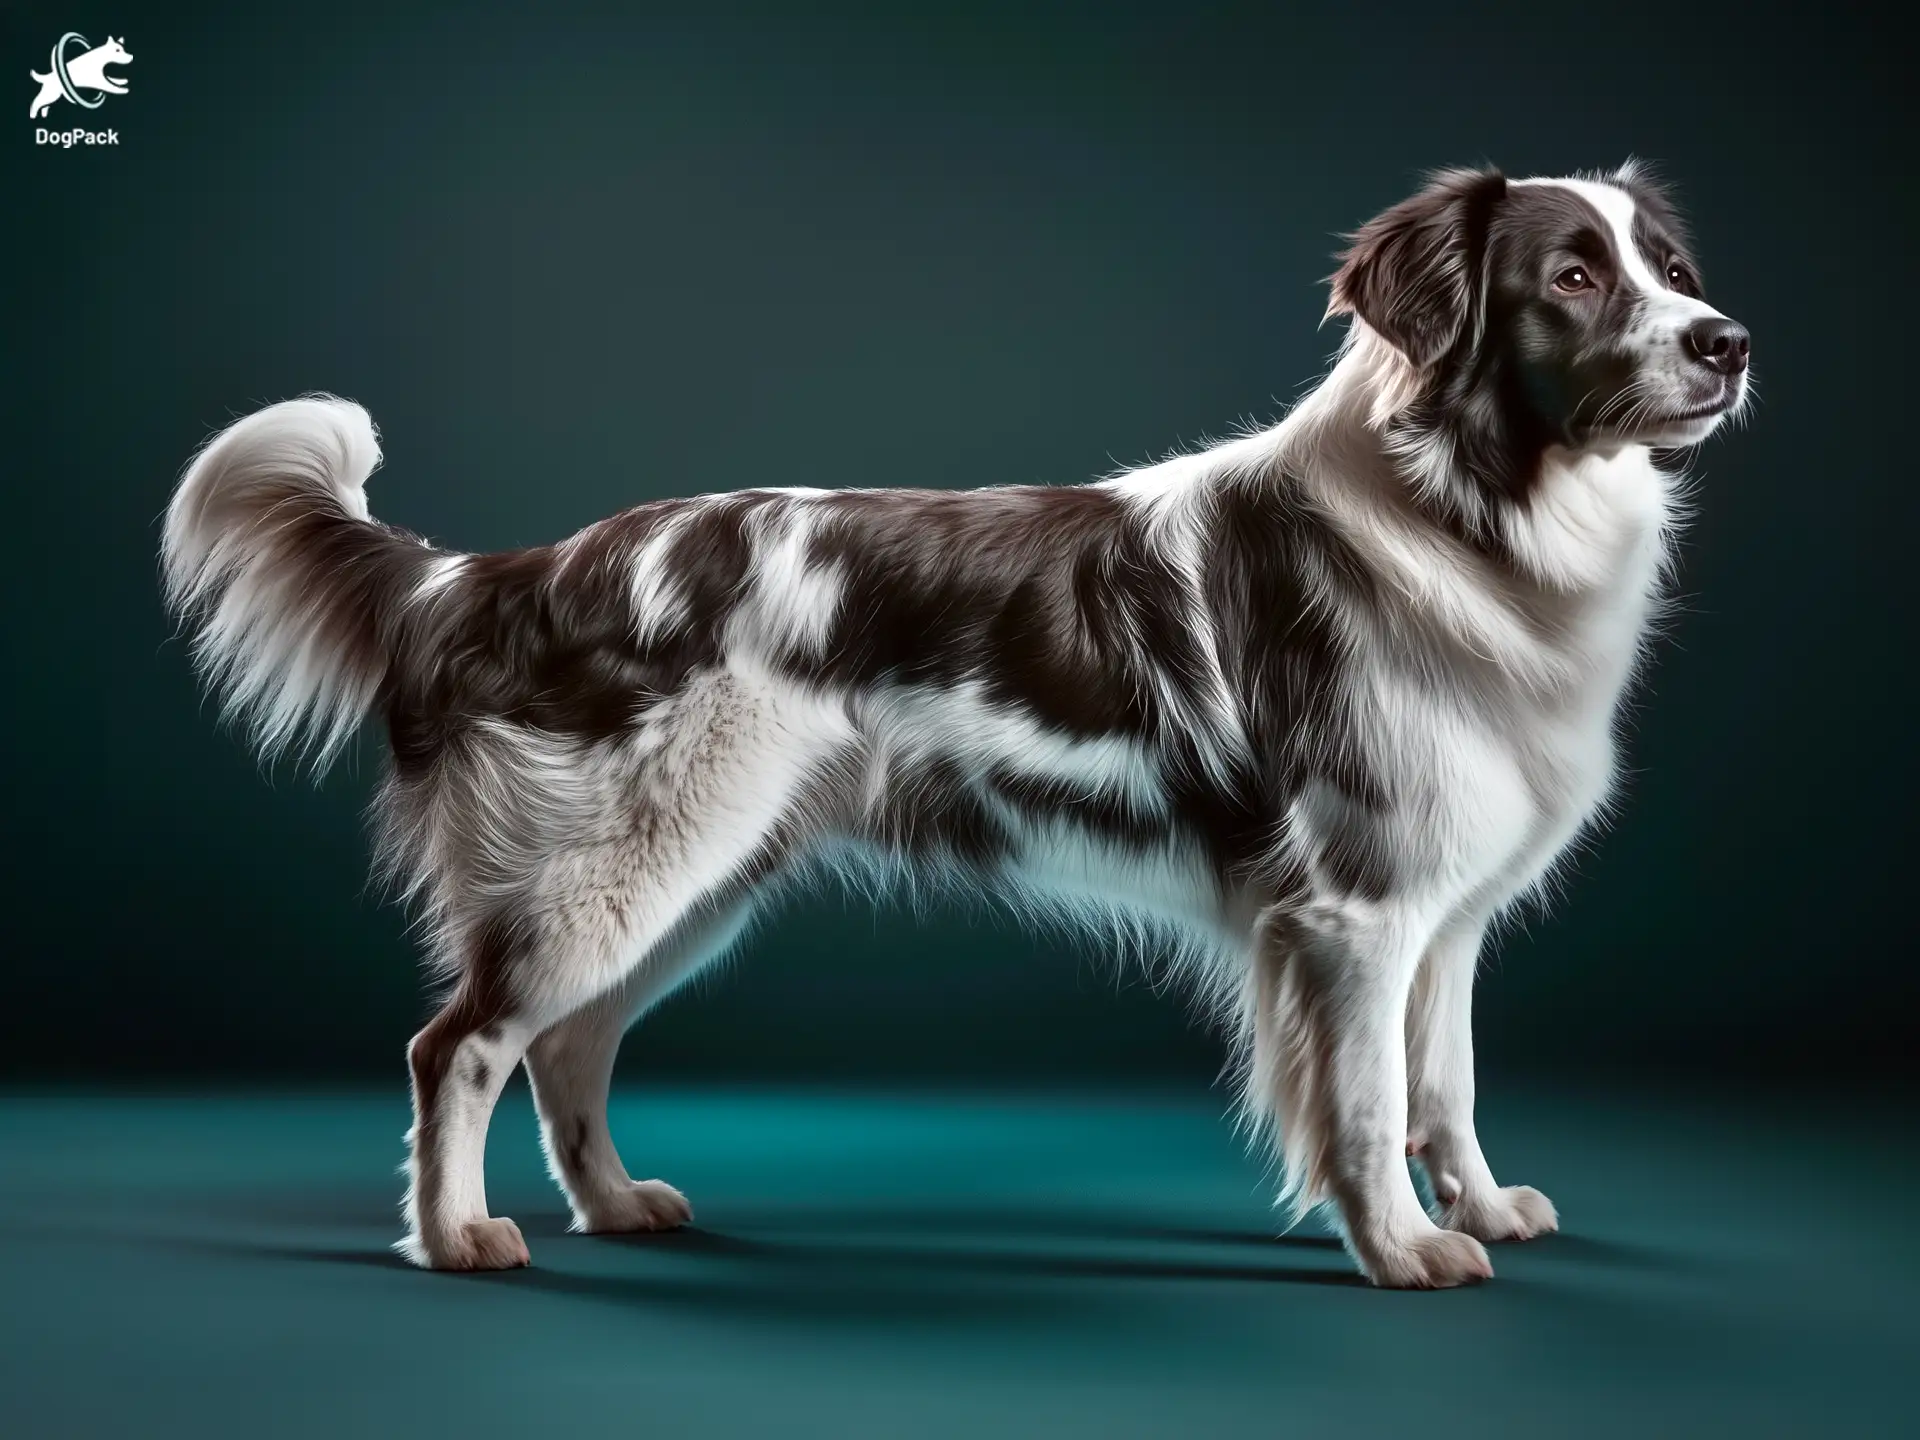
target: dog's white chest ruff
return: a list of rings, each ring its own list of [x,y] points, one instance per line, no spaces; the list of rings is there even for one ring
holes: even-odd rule
[[[1606,804],[1616,778],[1616,711],[1643,649],[1664,566],[1669,520],[1664,480],[1641,448],[1548,468],[1532,510],[1516,521],[1515,531],[1542,584],[1521,588],[1483,585],[1472,609],[1510,608],[1509,614],[1463,627],[1464,643],[1499,639],[1496,662],[1482,669],[1427,656],[1428,664],[1396,667],[1396,678],[1382,683],[1381,712],[1398,718],[1388,749],[1403,758],[1396,768],[1418,819],[1403,836],[1408,854],[1435,856],[1436,903],[1443,912],[1488,913],[1530,892]]]

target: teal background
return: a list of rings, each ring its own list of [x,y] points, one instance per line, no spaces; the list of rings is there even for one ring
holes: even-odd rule
[[[1872,10],[1835,6],[1223,5],[350,3],[298,7],[30,0],[0,9],[0,193],[8,245],[0,297],[0,716],[7,757],[0,972],[0,1432],[11,1437],[853,1436],[1908,1436],[1915,1291],[1911,889],[1913,569],[1911,51]],[[1336,236],[1410,191],[1424,167],[1493,159],[1517,175],[1610,165],[1632,152],[1663,163],[1695,218],[1711,296],[1754,331],[1761,400],[1751,427],[1705,449],[1677,608],[1636,711],[1622,812],[1551,910],[1507,936],[1478,996],[1482,1136],[1497,1174],[1553,1196],[1565,1233],[1495,1251],[1493,1284],[1430,1296],[1370,1291],[1316,1224],[1277,1239],[1270,1178],[1223,1119],[1216,1042],[1095,952],[944,910],[921,921],[826,899],[799,905],[629,1041],[610,1119],[631,1169],[684,1187],[697,1227],[656,1237],[571,1237],[517,1081],[501,1103],[487,1160],[490,1205],[522,1225],[535,1267],[481,1278],[418,1274],[391,1257],[407,1106],[401,1050],[426,1005],[402,916],[366,894],[362,807],[378,762],[371,742],[320,788],[260,770],[199,697],[155,595],[156,524],[178,466],[209,430],[259,404],[322,387],[365,401],[388,439],[375,512],[467,549],[536,543],[649,497],[764,483],[961,485],[1082,478],[1273,415],[1320,372],[1336,331],[1318,329]],[[114,149],[36,149],[27,76],[65,30],[126,40],[131,94],[52,122],[115,127]]]
[[[11,5],[0,40],[16,111],[0,128],[13,257],[6,263],[4,652],[10,833],[0,1074],[15,1080],[246,1076],[398,1078],[401,1047],[424,1013],[403,917],[365,893],[361,810],[376,763],[371,746],[316,792],[288,772],[269,783],[201,701],[154,593],[155,524],[178,466],[209,429],[258,404],[319,387],[363,400],[388,437],[375,512],[467,549],[541,542],[644,498],[762,483],[958,485],[1079,479],[1274,414],[1316,376],[1336,336],[1318,327],[1335,236],[1409,191],[1423,167],[1492,159],[1518,175],[1654,158],[1696,218],[1711,296],[1754,331],[1761,400],[1752,427],[1706,448],[1677,611],[1638,710],[1622,819],[1579,866],[1551,914],[1506,937],[1479,1001],[1486,1065],[1567,1074],[1692,1067],[1767,1079],[1895,1069],[1917,1000],[1909,912],[1913,474],[1908,452],[1912,101],[1905,54],[1852,10],[1374,6],[600,5],[140,6]],[[759,937],[732,973],[667,1006],[628,1046],[628,1075],[861,1080],[1208,1079],[1221,1056],[1176,1006],[1083,950],[944,911],[922,922],[828,900],[800,905]],[[31,144],[26,71],[64,29],[125,38],[131,94],[56,122],[115,126],[118,148],[51,152]]]

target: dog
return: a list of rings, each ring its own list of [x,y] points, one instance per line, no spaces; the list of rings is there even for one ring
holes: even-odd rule
[[[1346,238],[1328,312],[1351,322],[1330,372],[1274,426],[1088,484],[952,491],[759,489],[645,503],[553,544],[499,554],[452,554],[370,517],[363,485],[382,457],[366,411],[326,394],[270,406],[219,432],[185,468],[164,519],[163,585],[209,680],[268,757],[292,747],[322,767],[369,716],[383,719],[392,759],[375,804],[380,869],[422,914],[445,1003],[408,1046],[414,1112],[400,1253],[421,1266],[468,1271],[528,1264],[520,1231],[487,1211],[481,1161],[491,1109],[513,1066],[527,1066],[549,1163],[582,1232],[648,1231],[687,1223],[688,1202],[662,1180],[631,1180],[606,1125],[608,1080],[623,1033],[662,996],[729,949],[780,889],[817,878],[952,886],[1143,947],[1227,1025],[1240,1106],[1275,1159],[1296,1216],[1325,1203],[1364,1276],[1386,1287],[1450,1287],[1492,1275],[1484,1242],[1522,1240],[1557,1228],[1556,1208],[1534,1188],[1497,1184],[1475,1134],[1470,992],[1488,926],[1541,887],[1610,801],[1619,713],[1664,595],[1688,452],[1747,406],[1749,333],[1708,303],[1675,206],[1647,170],[1635,162],[1609,174],[1513,180],[1492,169],[1447,171]],[[1424,1167],[1434,1202],[1423,1205],[1408,1156]]]
[[[133,58],[119,39],[110,36],[106,44],[88,50],[67,62],[67,77],[74,90],[87,89],[117,95],[128,94],[129,84],[124,78],[106,74],[106,66],[132,62]],[[30,72],[30,78],[39,83],[41,88],[30,106],[30,118],[41,118],[68,92],[59,79],[59,55],[57,46],[49,73]],[[89,108],[102,102],[94,100]]]

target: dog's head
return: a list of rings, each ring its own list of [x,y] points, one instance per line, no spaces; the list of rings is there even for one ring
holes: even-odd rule
[[[1749,332],[1704,301],[1700,275],[1677,214],[1640,166],[1632,163],[1604,177],[1510,181],[1496,171],[1451,171],[1436,175],[1426,190],[1375,218],[1354,234],[1333,285],[1330,313],[1355,315],[1406,357],[1417,394],[1490,424],[1530,427],[1544,440],[1578,449],[1631,443],[1666,449],[1697,445],[1744,404],[1748,391]]]
[[[98,48],[95,53],[99,54],[103,65],[131,62],[133,58],[119,38],[109,36],[106,44]]]

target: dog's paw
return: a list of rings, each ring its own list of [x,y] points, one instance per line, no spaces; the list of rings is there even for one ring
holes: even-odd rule
[[[586,1233],[625,1233],[669,1230],[688,1224],[692,1218],[691,1206],[683,1194],[667,1183],[655,1179],[630,1183],[626,1190],[614,1196],[596,1200],[589,1212],[578,1219],[577,1228]]]
[[[1461,1196],[1443,1210],[1436,1219],[1444,1229],[1465,1234],[1487,1242],[1522,1241],[1559,1230],[1557,1212],[1551,1201],[1538,1190],[1527,1186],[1509,1186],[1485,1195]]]
[[[1493,1270],[1484,1247],[1473,1236],[1435,1228],[1409,1241],[1363,1258],[1363,1270],[1376,1287],[1402,1289],[1438,1289],[1473,1284],[1492,1278]]]
[[[416,1265],[426,1268],[451,1271],[487,1271],[513,1269],[530,1265],[530,1255],[521,1233],[513,1220],[502,1216],[466,1223],[451,1233],[430,1243],[421,1235],[409,1235],[394,1247],[397,1252]]]

